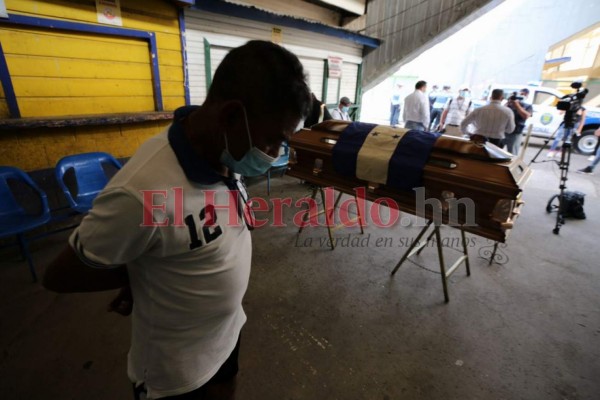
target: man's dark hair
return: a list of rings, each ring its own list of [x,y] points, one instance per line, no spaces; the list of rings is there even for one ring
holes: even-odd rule
[[[422,88],[423,87],[427,85],[427,82],[422,80],[418,81],[415,85],[415,89],[417,89],[417,90]]]
[[[300,117],[304,118],[309,112],[311,103],[311,93],[306,82],[306,77],[301,63],[295,55],[282,47],[271,42],[254,40],[230,51],[216,70],[206,101],[240,100],[250,115],[257,115],[290,118]]]
[[[503,90],[501,89],[494,89],[491,94],[491,99],[494,100],[499,100],[503,98],[504,94]]]

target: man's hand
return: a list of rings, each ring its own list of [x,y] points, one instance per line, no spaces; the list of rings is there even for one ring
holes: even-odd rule
[[[133,307],[133,298],[130,285],[120,288],[120,291],[116,297],[110,302],[107,308],[107,311],[112,312],[116,312],[124,316],[127,316],[131,314]]]

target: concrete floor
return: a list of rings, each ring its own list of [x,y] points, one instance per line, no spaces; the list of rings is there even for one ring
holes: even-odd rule
[[[488,240],[469,235],[472,275],[467,278],[461,268],[449,280],[450,304],[444,304],[440,276],[406,263],[392,279],[389,273],[401,255],[403,248],[374,246],[378,237],[391,237],[394,242],[417,235],[418,227],[387,229],[366,228],[365,236],[370,238],[367,246],[339,247],[333,252],[319,244],[326,236],[325,228],[307,228],[298,241],[295,227],[265,228],[254,231],[253,272],[244,305],[249,318],[242,337],[238,400],[278,399],[600,399],[600,274],[598,236],[600,176],[570,174],[569,189],[587,192],[585,209],[588,220],[569,220],[558,236],[552,234],[554,217],[545,213],[545,203],[558,187],[558,169],[551,162],[533,166],[535,172],[525,190],[526,205],[502,253],[505,264],[490,265],[478,255],[491,247]],[[56,295],[29,281],[28,270],[13,248],[0,252],[0,399],[131,399],[125,370],[130,331],[128,319],[105,311],[113,293]],[[65,241],[65,233],[34,243],[34,257],[41,275],[44,263],[58,253]],[[287,195],[297,198],[307,193],[307,188],[288,178],[275,179],[272,196]],[[422,253],[421,263],[435,268],[436,252],[432,247]],[[360,236],[356,227],[334,233],[339,238]],[[252,195],[265,195],[264,181],[251,186]],[[574,155],[572,171],[587,164],[585,157]],[[459,253],[446,249],[446,258],[454,259]],[[444,235],[457,236],[452,228],[444,228]],[[527,161],[536,149],[529,149]]]

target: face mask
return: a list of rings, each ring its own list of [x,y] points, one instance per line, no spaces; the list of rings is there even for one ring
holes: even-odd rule
[[[228,145],[227,134],[225,134],[225,143],[226,147],[223,151],[220,158],[220,162],[236,173],[249,177],[262,175],[268,170],[276,159],[268,155],[256,147],[252,145],[252,142],[247,118],[245,108],[242,108],[244,115],[246,128],[250,145],[250,150],[238,161],[233,158],[228,149]]]
[[[348,113],[349,109],[349,108],[348,106],[344,106],[343,108],[342,106],[342,110],[344,113]]]

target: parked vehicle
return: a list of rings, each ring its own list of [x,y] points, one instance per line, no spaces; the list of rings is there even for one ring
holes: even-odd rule
[[[547,138],[553,135],[563,121],[564,116],[564,112],[557,110],[556,105],[558,100],[565,94],[555,89],[547,87],[509,84],[493,84],[486,92],[488,99],[494,89],[501,88],[504,92],[505,99],[511,96],[514,92],[518,92],[525,87],[529,89],[529,96],[523,101],[532,105],[533,111],[532,117],[527,121],[527,125],[532,124],[532,136],[543,138]],[[586,116],[581,136],[573,136],[572,141],[574,150],[581,154],[588,155],[592,155],[599,139],[593,133],[600,125],[600,107],[586,107]],[[473,100],[475,109],[485,104],[485,100],[477,101]]]

